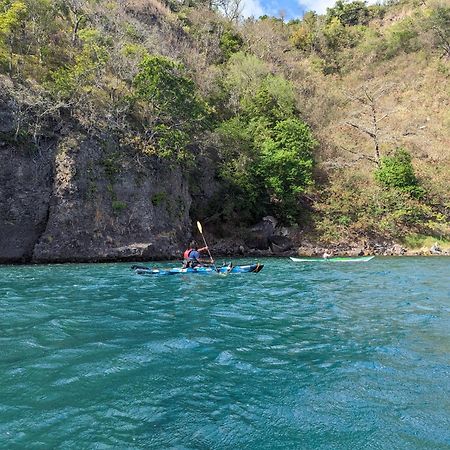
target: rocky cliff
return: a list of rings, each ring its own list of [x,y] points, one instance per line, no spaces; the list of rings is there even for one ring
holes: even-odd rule
[[[0,103],[0,262],[45,262],[131,260],[178,257],[190,233],[189,209],[191,204],[187,183],[177,166],[135,153],[130,148],[124,149],[116,136],[88,134],[69,124],[54,135],[42,138],[37,146],[16,134],[18,116],[14,112],[14,102],[2,96]]]

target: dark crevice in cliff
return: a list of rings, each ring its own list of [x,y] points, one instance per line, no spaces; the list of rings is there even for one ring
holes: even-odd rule
[[[51,161],[50,168],[46,176],[45,181],[46,187],[47,185],[49,189],[49,193],[46,204],[46,208],[44,216],[40,222],[36,226],[36,238],[33,244],[31,254],[28,262],[33,262],[34,260],[35,251],[36,247],[40,242],[46,231],[49,222],[51,205],[54,190],[55,170],[55,164],[53,151],[49,149],[55,146],[52,145],[47,148],[52,152]]]

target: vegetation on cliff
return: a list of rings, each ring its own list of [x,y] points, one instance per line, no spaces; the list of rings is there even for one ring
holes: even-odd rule
[[[102,0],[0,0],[0,67],[2,87],[14,104],[15,130],[0,133],[0,140],[15,142],[17,146],[38,149],[43,138],[68,122],[92,135],[113,134],[122,151],[144,158],[160,158],[181,166],[191,179],[196,210],[224,222],[250,224],[271,213],[288,225],[296,224],[325,242],[373,238],[410,239],[419,236],[445,240],[450,237],[450,158],[449,147],[450,8],[445,1],[391,0],[382,5],[368,6],[364,1],[339,1],[322,16],[310,11],[301,19],[286,22],[276,17],[241,20],[233,2],[132,0],[125,2]],[[192,176],[203,163],[212,168],[210,188],[198,181],[199,174]],[[117,214],[126,214],[126,208],[116,207]]]

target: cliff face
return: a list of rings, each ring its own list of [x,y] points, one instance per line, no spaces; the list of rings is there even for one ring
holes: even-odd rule
[[[17,152],[15,148],[0,148],[0,262],[23,262],[31,260],[35,244],[46,228],[51,190],[51,165],[43,162],[46,157],[35,160],[28,155]]]
[[[0,145],[0,262],[49,262],[127,260],[154,259],[180,256],[183,246],[190,236],[189,210],[191,201],[186,181],[178,168],[167,163],[123,150],[115,138],[107,135],[93,138],[82,132],[67,130],[31,151],[27,143],[17,143],[14,139],[15,115],[7,113],[15,110],[4,98],[0,109],[2,119]]]

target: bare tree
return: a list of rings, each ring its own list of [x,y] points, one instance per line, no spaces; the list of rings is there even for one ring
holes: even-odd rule
[[[392,87],[392,85],[386,84],[380,87],[371,88],[367,85],[361,86],[358,91],[347,95],[348,99],[361,107],[352,114],[350,118],[345,121],[345,125],[352,127],[366,135],[372,140],[374,149],[374,157],[366,156],[347,148],[345,150],[359,155],[363,158],[375,163],[379,165],[381,157],[380,148],[380,142],[381,136],[380,123],[395,111],[393,110],[387,111],[383,111],[380,105],[380,99],[385,96]]]
[[[224,14],[226,18],[233,22],[238,22],[242,14],[243,9],[244,5],[243,4],[243,0],[216,0],[215,4],[218,9]]]

